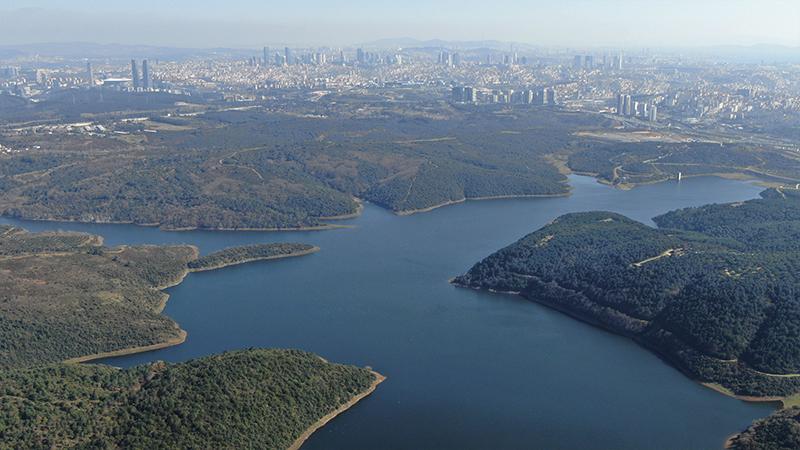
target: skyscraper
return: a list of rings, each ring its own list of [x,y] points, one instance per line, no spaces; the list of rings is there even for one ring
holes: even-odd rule
[[[574,56],[573,67],[574,69],[579,70],[583,67],[583,57],[580,55],[576,55]]]
[[[87,74],[87,78],[89,86],[92,87],[95,85],[95,80],[92,66],[90,61],[87,61],[87,67],[86,65]]]
[[[475,103],[477,100],[477,92],[474,87],[468,86],[464,88],[464,101],[470,103]]]
[[[140,87],[140,82],[139,73],[137,65],[137,61],[133,58],[131,61],[131,76],[133,88],[134,90],[138,90]]]
[[[362,48],[358,48],[356,52],[356,61],[360,64],[364,64],[365,62],[365,54],[363,49]]]
[[[617,97],[617,115],[624,115],[625,105],[625,95],[624,95],[620,93]]]
[[[149,90],[151,87],[151,76],[149,68],[148,60],[142,60],[142,88],[145,90]]]
[[[263,66],[268,66],[269,64],[269,55],[270,51],[269,47],[265,47],[267,46],[263,47]]]
[[[533,104],[534,102],[535,92],[532,90],[526,90],[524,94],[523,101],[523,103],[528,104]]]
[[[286,64],[291,65],[295,63],[295,60],[293,52],[289,47],[285,47],[284,52],[286,63]]]
[[[452,88],[452,100],[455,102],[459,102],[459,103],[464,101],[464,91],[465,91],[464,87],[460,86],[456,86]]]
[[[558,100],[557,99],[557,94],[555,88],[549,88],[545,90],[546,96],[546,103],[549,105],[556,105]]]
[[[624,110],[624,115],[629,116],[633,115],[632,114],[632,99],[630,95],[626,95],[625,97]]]
[[[654,103],[650,107],[648,120],[651,122],[656,122],[657,120],[657,107]]]
[[[547,99],[546,89],[540,89],[537,93],[535,97],[535,104],[538,105],[543,106],[541,105],[546,105]]]

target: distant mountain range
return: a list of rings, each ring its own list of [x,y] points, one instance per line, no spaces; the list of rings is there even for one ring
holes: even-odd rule
[[[512,48],[516,50],[532,50],[538,47],[533,45],[524,43],[493,40],[461,41],[452,41],[437,39],[423,40],[407,37],[391,38],[377,40],[358,44],[359,47],[370,48],[438,48],[461,49],[488,49],[510,51]]]

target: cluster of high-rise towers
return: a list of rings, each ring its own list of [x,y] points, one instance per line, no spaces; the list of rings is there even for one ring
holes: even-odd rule
[[[631,117],[636,117],[653,122],[657,121],[657,105],[646,102],[634,101],[631,95],[619,94],[617,97],[617,115]]]
[[[520,90],[508,89],[504,90],[496,89],[481,89],[470,86],[453,86],[451,93],[452,102],[461,103],[492,103],[515,104],[525,104],[545,106],[546,105],[558,105],[556,89],[552,87],[536,90],[532,89]]]
[[[147,59],[142,60],[141,67],[141,74],[139,71],[137,61],[133,58],[131,61],[131,77],[133,89],[136,91],[141,90],[149,90],[153,88],[152,83],[152,77]]]

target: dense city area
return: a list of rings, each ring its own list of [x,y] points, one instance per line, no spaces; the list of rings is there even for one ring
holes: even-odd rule
[[[638,51],[594,51],[546,50],[510,46],[504,51],[496,47],[468,48],[418,46],[414,47],[321,49],[264,48],[260,51],[222,50],[197,56],[186,50],[170,60],[157,57],[134,59],[116,57],[68,58],[24,53],[0,60],[0,93],[34,99],[62,90],[87,89],[178,94],[207,101],[247,102],[268,101],[302,92],[312,99],[334,92],[364,93],[371,89],[408,88],[419,90],[421,98],[446,99],[456,103],[557,105],[572,110],[609,113],[662,125],[692,125],[717,126],[752,131],[792,127],[800,113],[800,71],[796,65],[764,62],[757,63],[723,62],[707,57]]]

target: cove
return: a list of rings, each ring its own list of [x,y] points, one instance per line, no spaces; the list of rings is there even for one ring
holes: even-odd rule
[[[0,220],[35,231],[57,229],[86,231],[104,236],[107,245],[184,243],[197,245],[204,254],[230,246],[266,242],[302,242],[322,247],[319,253],[299,258],[262,262],[189,275],[182,284],[169,290],[171,298],[164,311],[190,334],[184,344],[159,351],[105,360],[109,365],[128,366],[155,360],[179,361],[223,351],[251,347],[297,348],[317,353],[331,361],[371,367],[389,377],[375,393],[313,435],[303,449],[720,449],[725,438],[773,411],[770,405],[745,403],[705,389],[636,344],[521,298],[454,288],[447,279],[464,272],[482,258],[567,212],[609,209],[652,225],[651,217],[680,207],[752,199],[763,189],[750,183],[708,177],[638,187],[630,191],[616,190],[587,177],[570,176],[573,193],[570,197],[469,202],[403,218],[369,204],[359,218],[342,222],[354,228],[303,232],[170,232],[134,226]]]

